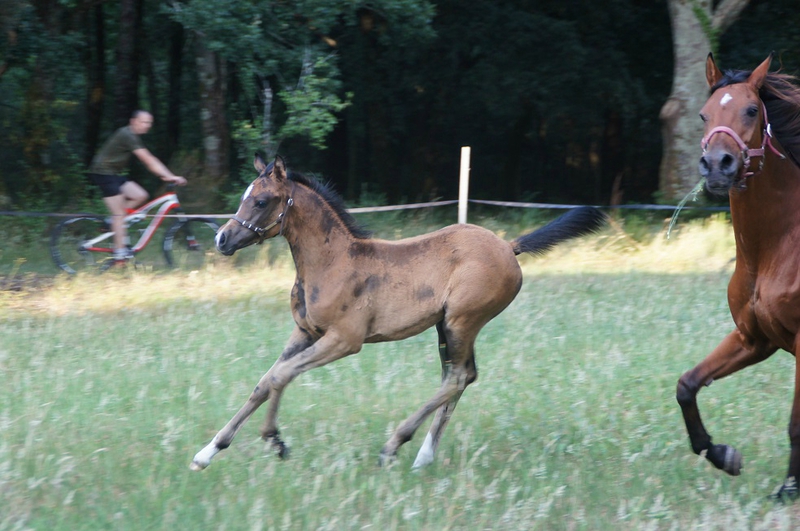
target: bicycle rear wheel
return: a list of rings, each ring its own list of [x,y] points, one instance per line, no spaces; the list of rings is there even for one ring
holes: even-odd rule
[[[214,220],[203,218],[190,219],[177,221],[166,233],[163,244],[164,253],[167,263],[171,267],[186,270],[197,270],[216,255],[215,235],[220,226]]]
[[[51,255],[56,265],[61,269],[71,274],[75,274],[81,271],[96,269],[103,269],[99,266],[106,264],[111,255],[111,235],[99,245],[95,244],[90,250],[86,242],[111,231],[102,217],[98,216],[82,216],[65,220],[55,227],[51,233],[50,248]]]

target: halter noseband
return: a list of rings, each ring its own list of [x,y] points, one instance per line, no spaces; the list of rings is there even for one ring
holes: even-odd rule
[[[275,221],[264,227],[259,227],[249,221],[240,218],[235,215],[231,218],[244,227],[254,232],[258,235],[259,239],[257,243],[260,244],[266,239],[266,233],[271,229],[280,223],[279,236],[283,235],[286,216],[290,207],[294,204],[292,196],[294,191],[294,183],[292,183],[292,188],[291,193],[285,204],[284,208]]]
[[[781,159],[785,159],[785,156],[776,149],[771,142],[772,134],[771,126],[768,120],[766,106],[762,103],[763,116],[764,120],[764,128],[762,132],[762,143],[760,148],[750,148],[732,128],[725,126],[719,126],[712,129],[701,141],[701,148],[705,154],[712,136],[718,133],[724,133],[728,135],[736,142],[740,149],[743,163],[743,178],[754,176],[762,171],[764,163],[765,147],[769,147],[771,151]],[[749,171],[750,167],[751,157],[761,157],[757,171]]]

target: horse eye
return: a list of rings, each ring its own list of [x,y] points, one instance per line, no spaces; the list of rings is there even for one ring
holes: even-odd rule
[[[267,206],[267,202],[262,200],[257,200],[255,204],[256,207],[259,208],[264,208]]]
[[[756,117],[758,113],[758,108],[756,107],[749,107],[746,112],[747,116],[751,118]]]

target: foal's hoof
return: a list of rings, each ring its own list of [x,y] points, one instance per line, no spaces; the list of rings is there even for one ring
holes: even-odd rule
[[[389,454],[382,451],[380,454],[378,463],[380,467],[387,467],[393,464],[396,460],[396,453]]]
[[[204,470],[207,466],[207,463],[206,465],[199,463],[193,460],[189,467],[191,471],[200,471]]]
[[[794,477],[787,477],[783,484],[776,488],[770,496],[774,500],[783,502],[795,500],[799,494],[797,482]]]
[[[707,458],[718,468],[731,475],[736,476],[740,475],[743,463],[742,454],[734,448],[728,445],[715,445],[708,451]]]
[[[277,434],[273,435],[264,438],[270,441],[277,454],[280,459],[284,460],[288,459],[290,454],[290,450],[288,446],[283,442]]]
[[[275,445],[277,454],[280,459],[285,460],[289,458],[290,454],[290,448],[281,441],[280,444]]]

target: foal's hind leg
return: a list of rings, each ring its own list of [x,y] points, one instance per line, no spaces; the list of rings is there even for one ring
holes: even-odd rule
[[[696,396],[702,386],[710,385],[714,380],[722,378],[744,368],[764,360],[776,351],[776,347],[765,344],[754,344],[746,341],[744,336],[736,329],[731,333],[700,363],[696,367],[682,375],[677,386],[676,398],[681,408],[693,451],[700,456],[705,451],[705,456],[715,467],[733,475],[740,475],[742,463],[741,453],[732,447],[724,444],[713,444],[710,436],[704,428],[696,401]]]
[[[423,444],[418,453],[412,468],[419,468],[432,463],[442,435],[459,400],[464,391],[460,390],[446,403],[437,410],[428,433]],[[442,384],[444,384],[449,377],[451,370],[452,361],[449,355],[446,335],[444,330],[443,321],[436,325],[439,340],[438,344],[442,371]]]
[[[414,466],[421,466],[432,461],[434,452],[452,412],[465,388],[477,379],[477,372],[474,360],[474,340],[483,323],[478,323],[473,327],[466,327],[470,332],[462,335],[458,341],[452,339],[457,336],[450,331],[446,331],[447,354],[452,357],[451,362],[443,363],[443,380],[439,391],[417,411],[401,423],[381,450],[380,461],[382,465],[393,459],[401,445],[409,441],[419,427],[430,414],[439,409],[429,433],[430,445],[428,447],[428,437],[423,447],[426,453],[430,453],[429,461]],[[422,460],[428,459],[424,454]]]

